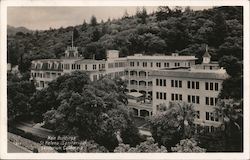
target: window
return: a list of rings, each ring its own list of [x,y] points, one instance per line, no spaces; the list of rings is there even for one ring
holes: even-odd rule
[[[192,96],[188,95],[188,103],[192,102],[191,101],[191,97]]]
[[[137,62],[137,66],[141,65],[139,64],[141,63]]]
[[[192,96],[192,103],[195,103],[195,96]]]
[[[165,92],[156,92],[156,99],[162,99],[166,100],[167,98],[167,96]]]
[[[164,94],[164,100],[168,99],[167,98],[167,96],[165,92]]]
[[[205,85],[205,90],[208,90],[208,82],[206,82]]]
[[[167,63],[165,61],[164,66],[165,67],[167,67]]]
[[[178,80],[180,81],[176,80],[171,80],[171,87],[177,87],[182,88],[182,81]]]
[[[215,83],[215,91],[218,91],[218,83]]]
[[[199,100],[200,102],[199,97],[200,96],[196,96],[196,103],[199,104],[200,103]]]
[[[180,94],[171,94],[171,100],[174,101],[182,101],[182,95]]]
[[[96,64],[93,65],[93,70],[96,70]]]
[[[218,100],[218,98],[215,98],[215,106],[217,104]]]
[[[147,67],[147,62],[143,62],[143,67]]]
[[[210,97],[206,97],[206,105],[215,106],[217,104],[218,100],[218,98]]]
[[[174,101],[174,94],[171,94],[171,100]]]
[[[162,79],[160,79],[160,86],[162,86]]]
[[[164,78],[163,82],[163,86],[166,86],[166,80]]]
[[[160,99],[162,99],[162,92],[160,92]]]
[[[206,112],[206,120],[209,120],[209,112]]]
[[[64,64],[64,66],[65,70],[69,70],[69,66],[70,68],[69,64]]]
[[[190,88],[190,81],[188,81],[187,84],[187,88]]]
[[[196,82],[196,89],[199,89],[199,82]]]
[[[153,67],[153,62],[151,62],[151,67]]]
[[[179,81],[179,88],[182,88],[182,81]]]
[[[213,83],[210,83],[210,90],[213,90]]]
[[[115,68],[118,68],[118,63],[115,63]]]
[[[88,67],[86,66],[88,65],[85,65],[85,69],[86,71]]]
[[[80,70],[80,64],[77,64],[77,69]]]
[[[196,82],[192,81],[192,89],[195,89],[195,83]]]
[[[134,66],[134,62],[130,62],[130,66],[133,67]]]
[[[178,94],[175,94],[175,100],[178,100]]]
[[[212,105],[213,107],[214,103],[214,98],[211,97],[210,100],[210,105]]]
[[[175,80],[175,87],[178,87],[178,82],[179,81]]]
[[[206,97],[206,105],[209,105],[209,97]]]
[[[75,69],[76,69],[75,63],[74,65],[73,63],[71,67],[73,71]]]
[[[159,84],[159,79],[156,79],[156,86],[160,85]]]
[[[160,68],[161,67],[161,63],[160,62],[156,62],[156,66]]]

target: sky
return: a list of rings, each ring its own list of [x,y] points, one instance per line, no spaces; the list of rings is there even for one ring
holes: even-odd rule
[[[128,6],[130,7],[122,6],[112,6],[108,7],[98,6],[71,7],[70,7],[51,7],[7,7],[7,24],[16,27],[21,27],[19,26],[25,27],[32,30],[45,30],[50,28],[57,28],[77,25],[82,24],[85,19],[88,24],[92,15],[95,15],[99,23],[102,20],[106,21],[108,18],[113,19],[122,17],[126,10],[129,15],[134,15],[138,7],[134,6]],[[146,6],[147,13],[151,13],[157,10],[158,6]],[[194,10],[206,9],[210,7],[190,7]]]

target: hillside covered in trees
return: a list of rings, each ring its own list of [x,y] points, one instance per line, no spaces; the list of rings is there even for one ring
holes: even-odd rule
[[[200,61],[205,49],[205,44],[209,44],[209,50],[212,55],[213,60],[219,60],[224,56],[234,56],[238,61],[242,61],[243,57],[243,8],[231,6],[229,7],[217,7],[205,10],[194,11],[189,8],[176,7],[171,9],[166,6],[161,6],[154,13],[148,14],[146,8],[138,8],[136,15],[128,15],[126,11],[123,17],[119,19],[109,20],[98,23],[96,18],[92,16],[89,24],[84,20],[82,25],[72,26],[66,28],[52,29],[43,31],[25,32],[27,33],[19,32],[15,34],[8,34],[8,62],[14,65],[19,64],[20,71],[24,72],[29,70],[31,60],[45,58],[60,58],[64,53],[67,46],[71,45],[71,40],[72,30],[74,33],[74,45],[79,47],[79,52],[86,58],[92,58],[94,54],[97,60],[105,58],[105,51],[108,49],[114,49],[119,50],[122,57],[136,53],[155,54],[155,53],[168,54],[172,52],[177,52],[183,55],[194,55],[198,57]]]

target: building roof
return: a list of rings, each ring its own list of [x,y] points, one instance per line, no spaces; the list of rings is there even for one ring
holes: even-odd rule
[[[130,92],[128,93],[127,94],[127,95],[132,96],[136,98],[143,96],[144,95],[138,92]]]
[[[151,77],[152,76],[156,76],[161,77],[159,76],[167,77],[184,78],[188,78],[205,79],[214,79],[223,80],[229,77],[225,70],[220,69],[218,70],[206,70],[186,69],[187,70],[183,69],[179,70],[157,70],[150,72]]]
[[[74,63],[79,63],[77,64],[82,63],[86,64],[97,63],[104,63],[105,61],[106,60],[101,60],[87,59],[82,59],[77,61]]]
[[[46,62],[50,61],[57,62],[61,62],[63,60],[59,59],[36,59],[38,60],[33,60],[33,62],[41,61],[42,62]]]
[[[194,56],[179,56],[163,55],[157,56],[141,55],[135,55],[133,56],[128,56],[127,59],[130,60],[181,60],[179,61],[188,60],[194,60],[199,59]]]

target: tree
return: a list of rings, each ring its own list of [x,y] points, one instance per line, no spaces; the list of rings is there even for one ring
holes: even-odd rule
[[[170,8],[167,6],[161,6],[159,7],[158,8],[158,12],[157,10],[156,15],[157,21],[167,20],[166,19],[171,16],[172,16],[172,12]]]
[[[145,7],[143,7],[141,12],[139,9],[140,8],[137,8],[136,15],[137,17],[141,19],[141,23],[144,24],[146,24],[146,18],[148,17],[147,12]]]
[[[233,129],[241,130],[243,127],[243,108],[242,103],[231,100],[220,100],[218,104],[218,106],[215,111],[218,116],[222,118],[222,122],[224,126],[225,133],[230,137]]]
[[[242,75],[242,69],[238,59],[236,57],[232,56],[223,56],[219,61],[219,65],[224,68],[225,68],[227,72],[230,76],[234,77],[238,75]]]
[[[85,85],[90,83],[90,81],[89,76],[85,73],[77,71],[70,74],[65,74],[59,77],[55,80],[49,83],[49,87],[39,90],[34,93],[30,99],[30,105],[31,103],[33,117],[36,122],[42,122],[43,120],[43,114],[52,109],[56,109],[60,106],[60,102],[67,98],[71,95],[72,92],[81,92],[83,88]]]
[[[208,152],[242,152],[243,150],[243,116],[242,112],[243,110],[243,106],[242,101],[226,100],[219,100],[214,112],[217,117],[221,120],[222,124],[221,126],[214,129],[214,132],[211,133],[201,132],[196,137],[199,142],[201,147],[206,148]]]
[[[197,141],[196,143],[195,139],[191,138],[192,139],[184,139],[179,142],[181,143],[176,144],[176,146],[171,148],[172,152],[189,152],[187,153],[196,152],[206,152],[206,149],[201,148],[198,146],[197,145]]]
[[[35,92],[35,87],[33,83],[29,81],[20,81],[14,82],[8,81],[7,88],[7,103],[8,109],[7,107],[8,113],[8,120],[12,121],[24,119],[28,117],[30,117],[30,112],[31,112],[30,108],[29,99],[31,95]]]
[[[90,25],[92,26],[96,26],[97,24],[97,20],[95,16],[93,14],[90,21]]]
[[[153,138],[148,138],[146,141],[141,143],[135,147],[131,147],[128,145],[121,143],[120,143],[118,147],[115,148],[114,152],[117,153],[127,152],[138,153],[155,153],[153,152],[160,153],[164,153],[168,152],[166,148],[164,146],[160,146],[160,148],[157,143],[155,143]]]
[[[213,44],[211,45],[218,46],[224,41],[224,40],[226,36],[227,32],[227,27],[225,19],[222,13],[221,12],[217,12],[213,19],[214,23],[215,23],[214,32],[213,37],[214,35]]]
[[[99,40],[101,36],[101,33],[98,28],[94,28],[94,30],[93,30],[91,38],[93,42],[94,41],[95,42]]]
[[[230,99],[239,100],[243,99],[243,78],[242,76],[240,77],[232,77],[227,79],[223,81],[222,86],[222,88],[219,95],[219,98],[224,99],[222,98]]]
[[[125,94],[122,89],[124,83],[118,80],[116,81],[106,78],[97,81],[91,82],[86,74],[82,72],[73,72],[72,75],[64,75],[58,78],[57,80],[50,83],[48,88],[52,93],[52,97],[48,97],[48,103],[56,105],[45,113],[44,116],[45,125],[52,130],[58,135],[73,135],[79,137],[80,140],[93,140],[111,151],[119,144],[116,137],[117,132],[121,132],[121,136],[124,140],[124,143],[128,143],[132,145],[135,145],[140,142],[138,130],[134,125],[132,117],[132,113],[128,110],[124,104],[126,101],[124,96]],[[123,136],[128,135],[132,137]]]
[[[151,131],[154,138],[159,144],[163,144],[165,146],[169,149],[177,143],[182,139],[189,138],[194,134],[194,127],[193,120],[194,122],[195,113],[192,105],[191,104],[181,103],[170,103],[169,107],[165,111],[155,115],[150,121]]]
[[[87,28],[87,24],[85,20],[84,21],[81,28],[82,28],[82,31],[85,31]]]
[[[79,37],[79,33],[77,29],[75,28],[74,27],[73,34],[74,41],[78,39]]]

